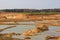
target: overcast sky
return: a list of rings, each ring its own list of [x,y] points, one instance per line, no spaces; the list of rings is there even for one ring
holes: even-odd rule
[[[13,9],[11,8],[15,9],[13,8],[17,9],[15,8],[21,9],[23,8],[27,9],[25,8],[36,9],[40,9],[53,8],[60,8],[60,0],[0,0],[0,9]]]

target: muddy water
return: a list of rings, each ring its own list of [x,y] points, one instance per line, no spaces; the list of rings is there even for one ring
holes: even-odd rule
[[[45,37],[49,35],[58,36],[60,36],[60,32],[55,32],[58,30],[60,30],[60,27],[56,26],[49,26],[49,30],[41,33],[36,33],[38,34],[34,36],[30,36],[31,38],[31,40],[45,40]],[[16,25],[16,27],[5,30],[1,32],[0,33],[10,33],[14,32],[17,33],[21,33],[25,32],[26,29],[31,29],[31,31],[34,27],[35,29],[35,25]],[[0,25],[0,29],[2,29],[9,26],[13,26],[11,25]],[[25,37],[21,35],[22,36],[13,36],[14,38],[18,38],[23,39]],[[29,23],[30,24],[34,22],[29,22],[27,24]],[[23,23],[23,22],[22,21],[22,23]],[[26,22],[25,21],[25,23],[26,23]]]

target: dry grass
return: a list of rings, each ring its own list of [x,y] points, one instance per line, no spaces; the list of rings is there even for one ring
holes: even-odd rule
[[[1,37],[0,36],[0,40],[22,40],[24,39],[13,38]]]

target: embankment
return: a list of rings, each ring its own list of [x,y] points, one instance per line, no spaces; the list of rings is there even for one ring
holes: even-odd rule
[[[35,21],[48,20],[60,20],[60,14],[55,14],[45,15],[33,14],[26,14],[18,13],[20,14],[16,13],[3,13],[1,14],[0,15],[0,22],[5,22],[9,21],[7,22],[12,21],[19,21],[17,22],[22,21]]]

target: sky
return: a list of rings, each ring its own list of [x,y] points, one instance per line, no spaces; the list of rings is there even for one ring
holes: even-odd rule
[[[56,8],[60,8],[60,0],[0,0],[0,9],[47,9]]]

